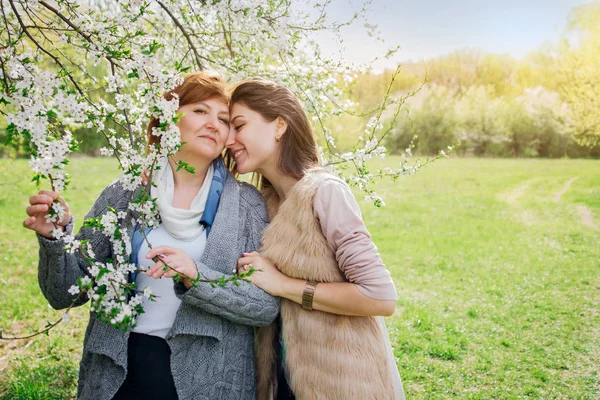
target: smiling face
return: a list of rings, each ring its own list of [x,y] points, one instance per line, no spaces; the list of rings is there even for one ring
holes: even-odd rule
[[[277,168],[277,164],[279,149],[277,138],[279,138],[285,131],[287,124],[279,117],[273,121],[266,120],[261,114],[250,109],[242,103],[235,103],[231,110],[231,128],[227,142],[227,146],[236,163],[237,171],[242,174],[253,172],[258,172],[262,173],[266,170]]]
[[[187,104],[178,108],[178,113],[184,114],[177,124],[180,130],[181,136],[181,141],[186,143],[182,147],[178,154],[180,158],[188,162],[193,162],[199,158],[210,161],[218,157],[223,150],[229,133],[229,109],[227,104],[221,98],[213,97],[203,101]]]

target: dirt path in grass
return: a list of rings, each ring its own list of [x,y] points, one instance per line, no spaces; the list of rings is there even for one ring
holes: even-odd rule
[[[573,177],[565,183],[564,187],[558,192],[555,195],[555,201],[560,201],[562,196],[563,195],[567,192],[571,185],[578,177]]]
[[[520,185],[514,187],[501,195],[502,200],[509,204],[516,205],[521,197],[525,195],[531,184],[535,182],[535,179],[531,179],[524,182]],[[577,212],[581,223],[586,226],[595,230],[600,230],[599,226],[594,223],[592,211],[587,207],[583,205],[577,205]],[[560,202],[563,195],[569,190],[571,186],[578,178],[577,176],[569,179],[559,191],[555,193],[554,199],[556,202]],[[525,210],[521,210],[520,216],[525,225],[533,225],[535,222],[535,216],[532,212]]]
[[[600,228],[594,223],[592,211],[584,205],[577,205],[576,209],[582,224],[595,230],[599,230]],[[557,202],[561,201],[562,196],[567,192],[574,181],[578,179],[578,177],[573,177],[567,181],[562,189],[555,194],[555,201]]]
[[[525,194],[530,185],[530,183],[526,183],[524,184],[519,186],[504,194],[504,199],[507,203],[512,204],[516,202],[519,198]]]
[[[578,205],[577,208],[578,213],[580,217],[581,222],[586,226],[598,231],[599,227],[594,223],[591,210],[587,207],[583,205]]]
[[[519,185],[509,189],[503,193],[499,196],[501,200],[514,207],[513,214],[520,216],[520,218],[525,225],[530,226],[536,223],[536,218],[534,214],[526,210],[521,209],[520,205],[518,204],[518,200],[525,195],[531,184],[535,182],[536,179],[529,179],[531,180],[524,181]]]

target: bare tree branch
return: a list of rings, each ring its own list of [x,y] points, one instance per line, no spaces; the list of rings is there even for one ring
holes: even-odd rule
[[[156,1],[161,7],[169,16],[181,32],[185,38],[189,46],[194,53],[195,59],[197,65],[200,70],[204,69],[202,62],[197,50],[192,41],[189,35],[181,23],[170,11],[161,1]]]

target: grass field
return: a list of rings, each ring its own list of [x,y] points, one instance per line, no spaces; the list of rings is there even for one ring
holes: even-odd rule
[[[386,320],[408,399],[596,399],[600,398],[600,183],[600,160],[443,159],[396,183],[382,182],[377,189],[385,198],[388,207],[378,210],[361,201],[363,216],[396,283],[399,296],[396,314]],[[28,195],[37,189],[24,178],[30,175],[25,161],[0,161],[0,325],[6,335],[27,332],[61,316],[49,308],[36,283],[37,246],[34,235],[21,227]],[[0,399],[74,399],[78,364],[88,307],[80,307],[69,324],[61,324],[47,336],[18,341],[0,341]],[[72,160],[73,183],[66,195],[79,223],[100,190],[118,174],[114,162],[104,159]]]

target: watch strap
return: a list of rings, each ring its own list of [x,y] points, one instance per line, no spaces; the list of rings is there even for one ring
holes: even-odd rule
[[[305,285],[302,297],[302,307],[304,310],[311,311],[313,310],[313,302],[314,294],[316,287],[318,283],[313,280],[308,280]]]

